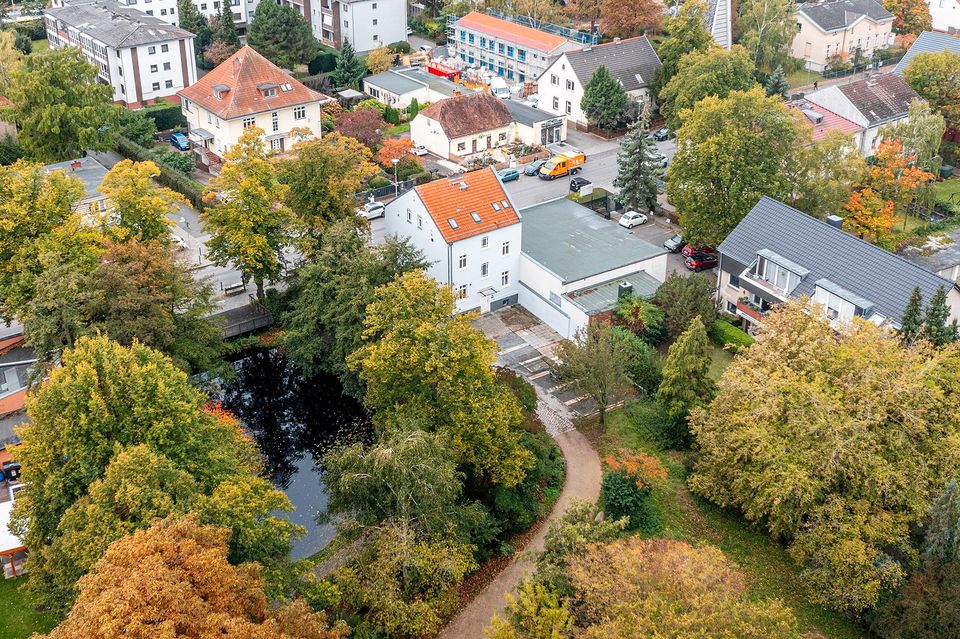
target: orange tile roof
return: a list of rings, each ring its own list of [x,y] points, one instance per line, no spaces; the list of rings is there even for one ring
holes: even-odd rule
[[[830,131],[840,131],[844,133],[852,134],[865,130],[862,126],[843,117],[819,105],[813,104],[803,99],[788,102],[789,106],[803,113],[801,120],[811,131],[813,141],[823,140]],[[803,112],[804,110],[818,112],[822,117],[822,121],[818,124],[813,121]]]
[[[325,96],[306,87],[249,46],[245,46],[191,86],[179,91],[178,95],[195,103],[224,119],[230,119],[276,109],[329,99]],[[275,85],[276,95],[267,99],[263,94],[261,85]],[[222,98],[215,97],[214,86],[223,85],[229,89],[222,92]],[[282,90],[282,85],[290,85],[290,90]]]
[[[0,416],[15,412],[23,409],[25,405],[25,397],[27,392],[27,388],[24,388],[0,399]]]
[[[14,335],[6,338],[0,339],[0,355],[1,355],[20,346],[24,343],[25,339],[23,335],[19,334],[20,335]]]
[[[415,187],[416,191],[447,244],[519,223],[520,219],[493,168],[487,168],[446,179],[440,179]],[[474,220],[472,213],[478,214],[479,222]],[[456,228],[451,225],[450,220],[454,221]]]
[[[568,42],[566,38],[484,14],[476,11],[472,11],[457,21],[457,26],[485,33],[492,36],[543,52],[552,52],[558,47]]]

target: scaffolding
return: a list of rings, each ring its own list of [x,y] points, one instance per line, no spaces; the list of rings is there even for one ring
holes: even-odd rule
[[[507,14],[498,10],[490,9],[485,12],[491,16],[523,26],[553,34],[584,45],[595,45],[599,43],[599,32],[590,33],[573,29],[569,27],[534,20],[528,16]],[[452,42],[455,38],[456,23],[460,16],[448,14],[446,30],[448,42]]]

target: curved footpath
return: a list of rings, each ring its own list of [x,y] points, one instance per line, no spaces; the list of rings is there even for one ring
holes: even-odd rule
[[[561,517],[574,499],[583,499],[593,502],[598,500],[601,482],[601,463],[597,454],[584,435],[574,429],[568,410],[559,400],[537,388],[538,398],[537,413],[547,430],[558,443],[566,462],[566,474],[564,486],[551,513],[541,524],[523,551],[456,616],[444,627],[437,639],[481,639],[493,616],[501,614],[506,605],[505,594],[515,592],[525,574],[534,571],[535,565],[533,554],[543,549],[546,534],[551,522]]]

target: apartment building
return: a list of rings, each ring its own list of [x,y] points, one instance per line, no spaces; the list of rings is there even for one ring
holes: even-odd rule
[[[407,39],[407,0],[280,0],[302,12],[317,40],[328,46],[339,48],[348,39],[356,51],[364,53],[380,47]]]
[[[272,150],[282,152],[292,146],[291,131],[296,128],[308,130],[318,138],[321,134],[321,105],[330,98],[308,88],[248,46],[245,46],[193,85],[180,91],[181,109],[188,122],[188,136],[200,162],[214,169],[222,163],[224,155],[236,142],[246,128],[256,126],[264,130],[267,142]]]
[[[222,12],[222,2],[229,2],[233,8],[233,19],[239,33],[243,34],[259,3],[259,0],[192,0],[198,11],[208,19],[214,16],[220,16]],[[178,0],[116,0],[121,7],[136,10],[147,15],[159,18],[164,21],[175,26],[179,26]],[[58,8],[69,5],[73,6],[93,3],[97,0],[52,0],[52,7]]]
[[[875,50],[886,48],[893,44],[892,28],[894,17],[878,0],[833,0],[828,2],[800,4],[796,11],[797,31],[792,44],[792,55],[805,61],[806,68],[815,71],[825,71],[832,57],[841,56],[851,61],[857,56],[857,50],[863,62],[869,62]]]
[[[503,77],[509,83],[521,83],[535,80],[561,53],[580,49],[582,45],[561,36],[525,26],[489,15],[473,11],[455,21],[453,36],[448,42],[452,54],[469,66],[477,66],[493,75]]]
[[[90,62],[98,69],[98,81],[113,86],[114,101],[129,108],[136,109],[162,98],[177,100],[177,92],[195,82],[197,77],[195,61],[194,35],[163,20],[120,5],[112,0],[97,0],[86,4],[70,5],[45,9],[44,20],[50,47],[55,49],[70,46],[79,47]]]
[[[937,31],[960,35],[960,0],[927,0],[932,19],[932,28]]]

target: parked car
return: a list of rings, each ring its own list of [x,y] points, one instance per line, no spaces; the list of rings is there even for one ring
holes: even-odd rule
[[[541,168],[547,161],[546,157],[541,159],[537,159],[525,166],[523,171],[525,176],[536,176]]]
[[[666,157],[661,153],[657,153],[647,160],[645,164],[653,166],[657,168],[664,169],[668,166],[668,161]]]
[[[570,180],[569,191],[575,193],[579,193],[583,187],[591,184],[590,181],[582,177],[575,177]]]
[[[411,149],[411,153],[417,156],[424,156],[428,155],[428,151],[424,145],[416,145]]]
[[[178,132],[173,132],[170,137],[170,144],[181,151],[189,151],[190,147],[189,138],[185,134]]]
[[[623,227],[630,229],[636,226],[644,224],[649,220],[646,214],[634,211],[626,211],[620,218],[618,224]]]
[[[653,139],[656,141],[666,141],[670,136],[670,132],[667,126],[659,129],[653,133]]]
[[[685,256],[689,256],[695,253],[699,253],[710,254],[715,253],[714,247],[706,245],[696,245],[688,244],[682,248],[682,254]]]
[[[369,220],[381,217],[385,214],[385,205],[381,203],[373,201],[368,201],[357,212],[357,214],[362,216]]]
[[[679,233],[664,241],[663,245],[670,253],[679,253],[687,244]]]
[[[507,182],[511,181],[518,180],[520,176],[519,170],[512,168],[505,168],[500,170],[497,174],[501,181],[502,182]]]
[[[712,269],[718,265],[719,258],[716,253],[694,253],[686,257],[685,264],[688,269],[698,272],[705,269]]]

